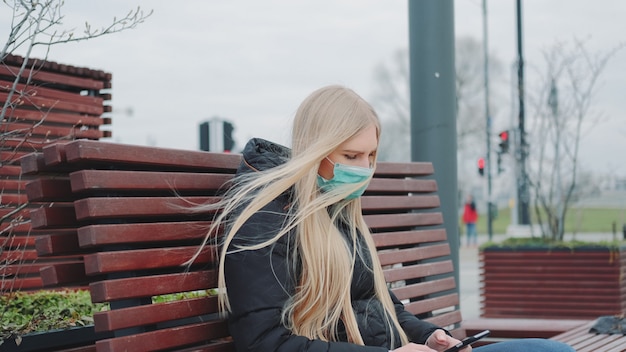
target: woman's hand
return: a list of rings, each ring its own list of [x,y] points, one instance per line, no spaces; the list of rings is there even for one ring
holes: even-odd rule
[[[446,334],[444,330],[438,329],[430,335],[427,340],[425,345],[410,343],[397,349],[393,350],[393,352],[414,352],[418,351],[423,352],[434,352],[443,351],[458,344],[461,341]],[[472,352],[472,347],[468,345],[461,350],[464,352]]]
[[[426,342],[426,345],[433,349],[437,351],[443,351],[448,348],[454,346],[460,342],[460,340],[453,338],[446,334],[444,330],[438,329],[430,335]],[[471,352],[473,347],[467,346],[462,349],[463,352]]]
[[[437,352],[437,351],[425,345],[411,343],[408,344],[403,346],[399,348],[393,350],[392,352]]]

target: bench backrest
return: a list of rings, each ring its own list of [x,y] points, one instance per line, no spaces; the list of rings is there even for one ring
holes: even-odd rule
[[[111,118],[102,116],[111,111],[110,100],[111,74],[99,71],[30,58],[21,76],[17,78],[25,58],[7,54],[0,66],[0,106],[10,100],[0,126],[0,294],[16,291],[38,290],[44,287],[38,271],[46,265],[47,260],[37,256],[35,245],[36,231],[31,231],[28,209],[22,209],[28,205],[24,189],[29,177],[21,174],[20,157],[35,151],[41,151],[43,147],[59,141],[66,141],[81,138],[97,139],[111,136],[110,131],[100,129],[111,123]],[[71,261],[71,257],[65,257],[65,261]]]
[[[30,155],[23,164],[24,172],[41,176],[26,186],[29,199],[43,204],[31,214],[33,228],[57,230],[37,240],[39,253],[52,256],[82,253],[83,261],[49,266],[42,270],[43,281],[51,285],[88,284],[93,302],[109,302],[112,309],[95,314],[95,330],[114,336],[96,342],[97,351],[180,350],[233,351],[227,325],[218,315],[216,297],[197,295],[216,287],[216,258],[208,247],[191,268],[180,266],[197,250],[213,214],[193,215],[177,206],[185,204],[178,195],[196,203],[215,200],[225,183],[231,178],[240,161],[241,155],[132,146],[90,141],[76,141],[67,144],[48,147],[40,154]],[[427,177],[434,172],[431,163],[379,163],[376,173],[362,200],[365,219],[372,230],[386,278],[399,298],[405,301],[408,310],[424,319],[449,328],[461,337],[459,302],[446,234],[443,228],[436,182]],[[173,296],[178,299],[163,301],[163,295]]]

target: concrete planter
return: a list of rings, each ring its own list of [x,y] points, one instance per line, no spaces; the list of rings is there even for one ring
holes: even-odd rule
[[[617,315],[626,313],[626,248],[609,248],[601,246],[589,246],[572,249],[558,248],[517,247],[513,248],[489,247],[481,250],[480,255],[482,288],[481,289],[481,316],[487,318],[543,318],[566,319],[593,319],[605,315]]]
[[[110,337],[110,334],[95,333],[93,326],[85,326],[59,330],[54,330],[43,332],[30,333],[22,336],[19,345],[15,338],[6,339],[0,347],[0,352],[49,352],[93,345],[94,346],[96,341],[103,338]]]

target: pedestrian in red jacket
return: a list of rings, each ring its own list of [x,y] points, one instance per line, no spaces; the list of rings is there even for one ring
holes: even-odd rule
[[[467,200],[464,206],[463,221],[466,226],[466,234],[467,238],[466,242],[467,246],[477,245],[477,240],[476,223],[478,219],[478,215],[475,202],[474,201],[472,195],[468,195]]]

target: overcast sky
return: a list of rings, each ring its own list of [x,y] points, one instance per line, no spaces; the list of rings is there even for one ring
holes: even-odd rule
[[[65,64],[103,70],[113,74],[112,103],[115,110],[111,129],[116,142],[186,149],[198,149],[198,124],[215,116],[231,120],[235,125],[237,142],[241,145],[253,135],[287,144],[291,118],[302,99],[312,91],[324,85],[337,83],[349,86],[367,99],[373,95],[375,88],[374,70],[377,65],[390,62],[394,51],[408,47],[408,16],[406,0],[199,0],[193,1],[67,0],[64,7],[66,27],[81,29],[85,20],[98,27],[138,6],[147,11],[154,10],[154,15],[135,29],[86,42],[53,47],[49,60]],[[523,5],[524,49],[527,64],[542,63],[541,51],[558,41],[586,38],[590,51],[606,51],[626,41],[626,0],[524,0]],[[626,175],[626,95],[626,50],[622,50],[610,62],[601,79],[594,107],[608,118],[586,134],[581,146],[581,156],[585,167]],[[490,52],[507,65],[514,65],[516,55],[515,0],[510,0],[488,1],[489,41]],[[482,9],[480,0],[455,0],[455,29],[457,37],[469,36],[482,41]],[[0,14],[0,37],[6,38],[9,30],[9,13],[3,8]],[[495,117],[494,125],[503,126],[511,122],[511,112]]]

